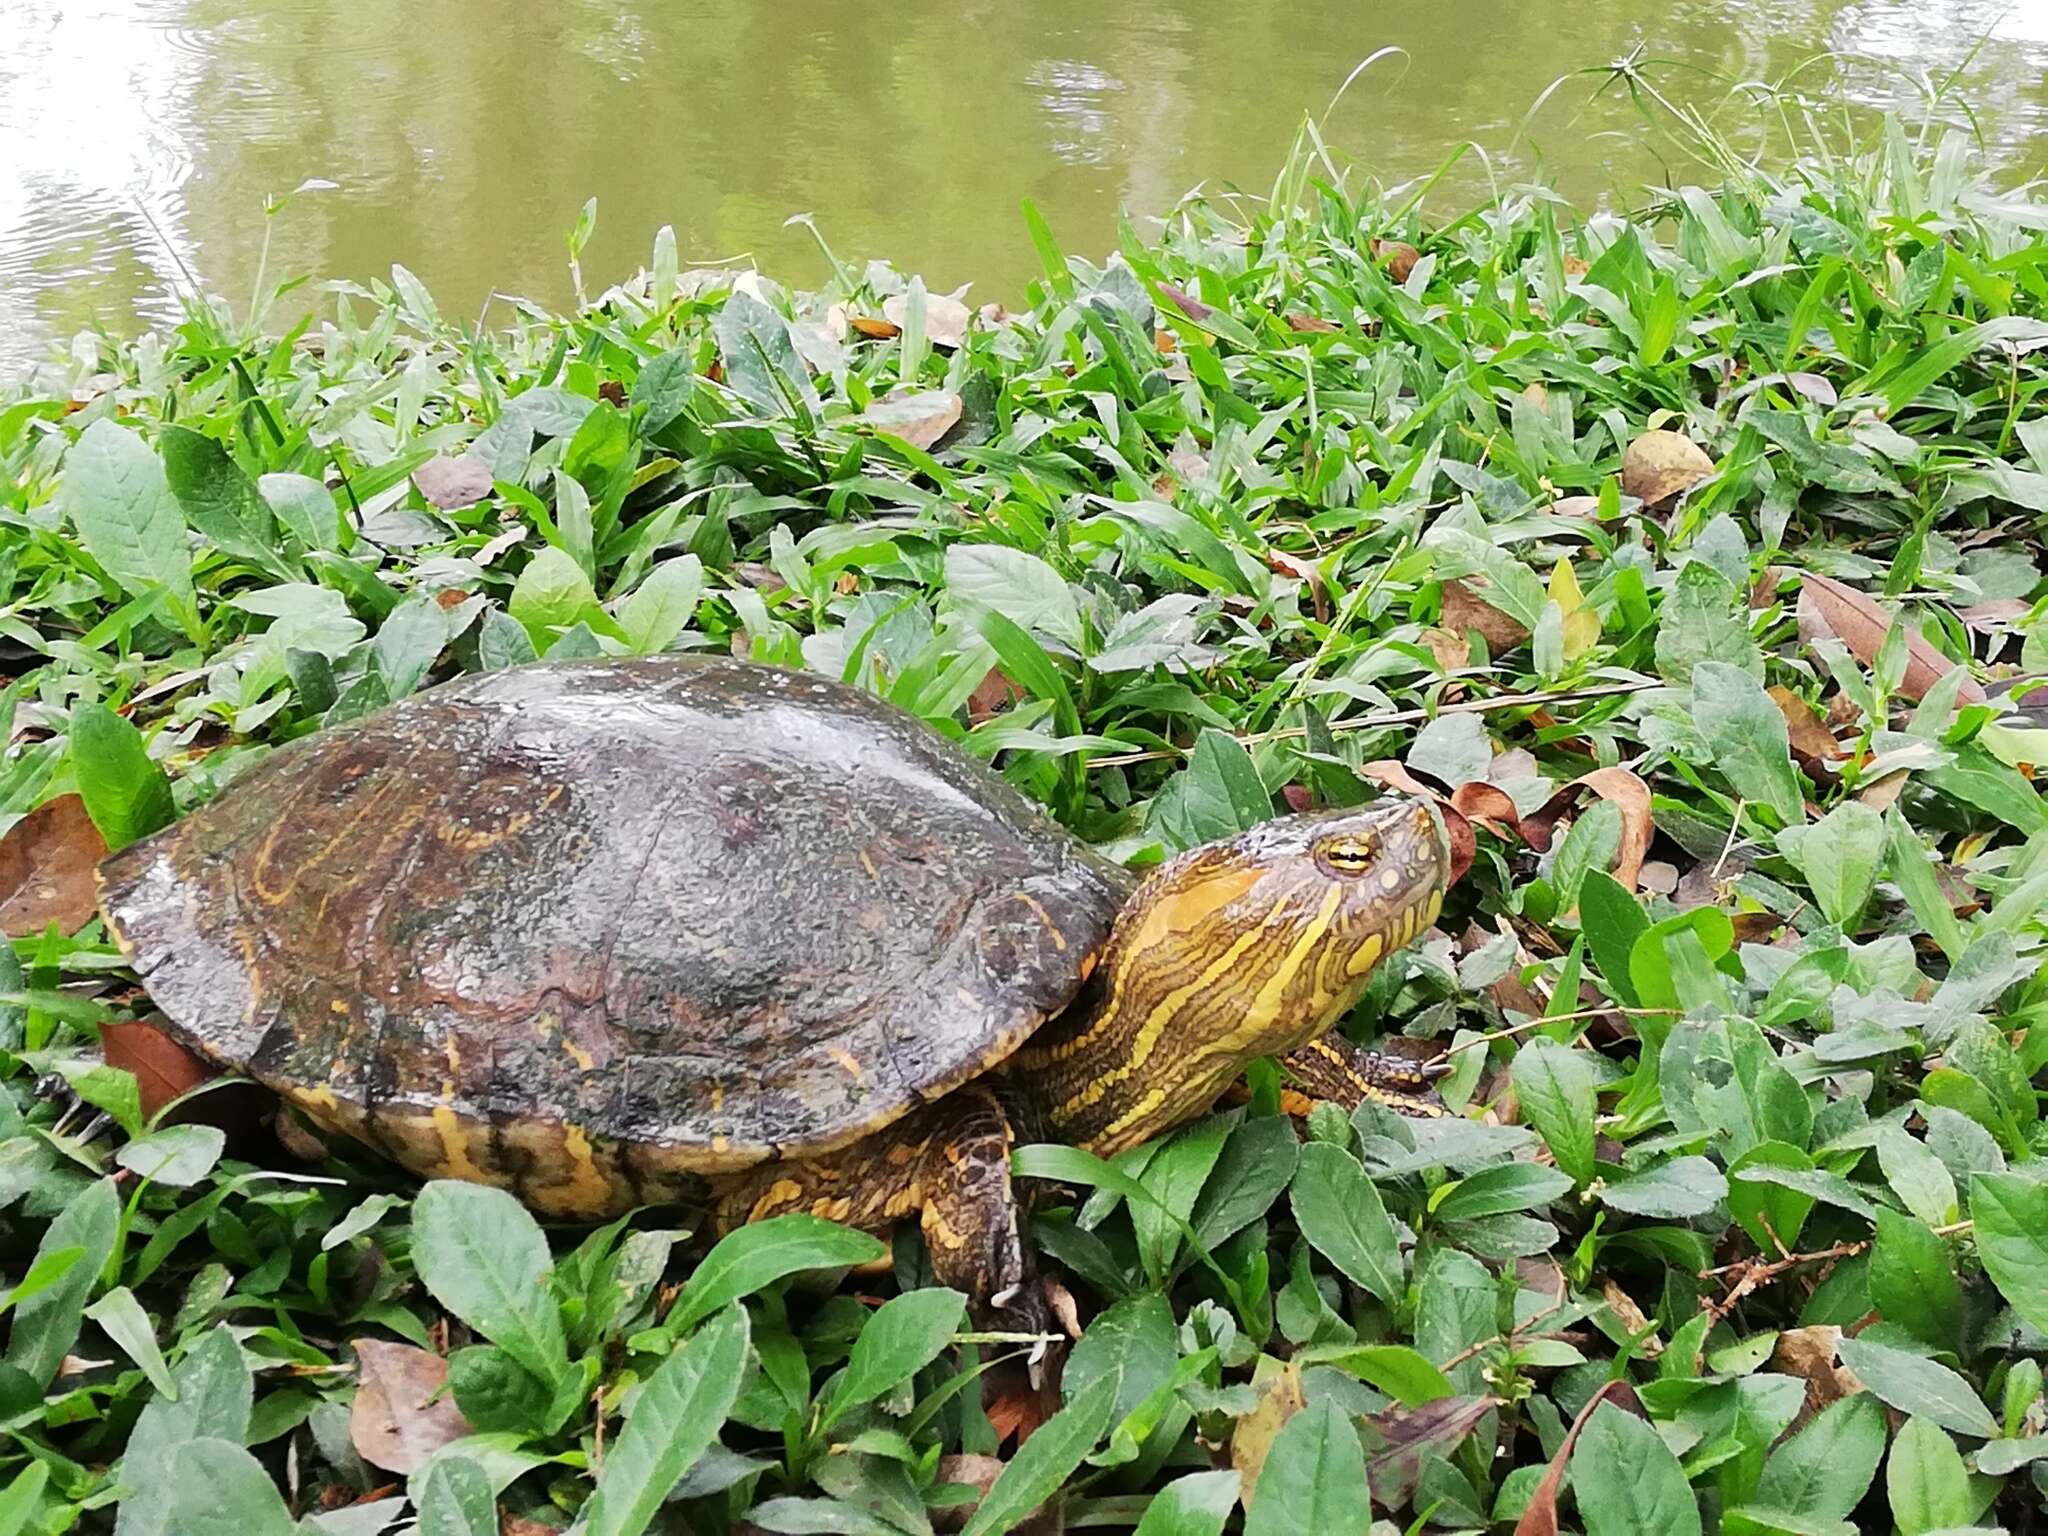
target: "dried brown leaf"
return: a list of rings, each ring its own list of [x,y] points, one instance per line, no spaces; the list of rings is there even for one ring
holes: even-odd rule
[[[1397,285],[1406,283],[1420,257],[1419,250],[1406,242],[1374,240],[1373,253],[1386,269],[1391,280]]]
[[[0,933],[14,937],[39,935],[54,921],[62,933],[69,936],[90,921],[96,910],[95,868],[108,847],[76,793],[58,796],[29,812],[0,838]]]
[[[852,315],[846,320],[852,332],[866,339],[877,340],[893,339],[901,334],[901,326],[890,320],[866,316]]]
[[[1276,1436],[1287,1421],[1306,1406],[1299,1368],[1291,1362],[1258,1384],[1258,1397],[1254,1408],[1238,1420],[1230,1442],[1230,1463],[1239,1474],[1241,1503],[1249,1510],[1262,1468]]]
[[[1300,334],[1336,333],[1341,329],[1338,325],[1319,317],[1302,313],[1288,313],[1284,318],[1290,331]]]
[[[1319,622],[1328,622],[1330,612],[1327,589],[1322,573],[1314,563],[1283,551],[1268,549],[1265,556],[1268,566],[1277,573],[1288,576],[1307,584],[1310,590],[1314,614]]]
[[[465,455],[460,457],[437,457],[420,466],[413,473],[414,483],[428,503],[442,510],[458,510],[475,504],[489,494],[493,481],[491,469],[481,460]]]
[[[1470,821],[1484,825],[1499,835],[1506,836],[1515,832],[1517,825],[1516,809],[1512,798],[1497,785],[1489,782],[1473,781],[1457,786],[1451,797],[1451,804]]]
[[[1649,790],[1643,780],[1630,770],[1617,766],[1590,771],[1558,791],[1541,807],[1519,823],[1524,841],[1540,852],[1549,849],[1558,820],[1577,800],[1581,791],[1589,789],[1617,807],[1622,817],[1622,836],[1613,872],[1614,878],[1631,890],[1636,889],[1654,827]]]
[[[889,396],[877,401],[856,420],[860,424],[901,439],[920,451],[929,451],[959,422],[963,408],[963,398],[956,392],[943,390]]]
[[[131,1072],[136,1078],[144,1117],[153,1117],[166,1105],[217,1074],[213,1069],[155,1025],[139,1021],[102,1023],[99,1030],[104,1060],[107,1065]]]
[[[1384,1509],[1397,1509],[1410,1504],[1418,1483],[1425,1452],[1447,1455],[1503,1400],[1490,1396],[1441,1398],[1411,1409],[1393,1408],[1371,1415],[1363,1421],[1370,1455],[1367,1482],[1373,1500]]]
[[[1872,665],[1893,622],[1891,614],[1871,596],[1818,573],[1804,571],[1797,613],[1800,635],[1808,640],[1827,634],[1842,642],[1865,666]],[[1918,701],[1942,678],[1961,665],[1941,653],[1909,622],[1906,633],[1908,663],[1899,692]],[[1988,700],[1984,688],[1972,677],[1966,677],[1956,695],[1960,704],[1982,704]]]
[[[1465,581],[1451,580],[1443,583],[1441,622],[1443,626],[1460,634],[1475,630],[1484,638],[1491,653],[1497,656],[1528,640],[1529,630],[1506,613],[1486,602],[1476,589]]]
[[[1843,1330],[1838,1326],[1820,1325],[1788,1329],[1778,1336],[1771,1363],[1782,1372],[1796,1377],[1806,1382],[1806,1397],[1797,1422],[1802,1423],[1834,1402],[1863,1390],[1861,1379],[1835,1358]]]
[[[1006,1463],[996,1457],[968,1454],[942,1456],[937,1467],[936,1482],[940,1484],[961,1484],[974,1487],[984,1499]],[[962,1530],[981,1501],[978,1497],[974,1502],[949,1506],[931,1511],[932,1526],[935,1532],[948,1533]]]
[[[358,1339],[352,1342],[357,1353],[359,1386],[350,1414],[350,1441],[366,1462],[407,1476],[418,1469],[434,1451],[474,1432],[446,1390],[448,1364],[442,1357],[411,1346],[370,1339]]]
[[[945,295],[928,293],[924,300],[926,338],[932,346],[951,350],[960,346],[972,322],[973,312],[959,299]],[[898,295],[885,300],[883,307],[884,317],[900,328],[907,323],[908,301],[906,296]]]
[[[1625,450],[1621,471],[1621,489],[1651,507],[1663,504],[1712,475],[1714,462],[1699,446],[1680,433],[1656,429],[1639,435]]]

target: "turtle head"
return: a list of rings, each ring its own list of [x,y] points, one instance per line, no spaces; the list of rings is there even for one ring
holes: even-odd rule
[[[1203,1112],[1253,1058],[1288,1053],[1326,1030],[1354,1005],[1378,962],[1428,928],[1439,912],[1451,865],[1441,817],[1426,801],[1380,800],[1367,808],[1279,818],[1169,861],[1140,885],[1117,919],[1086,1003],[1058,1040],[1034,1041],[1046,1067],[1078,1067],[1056,1090],[1051,1117],[1063,1134],[1106,1156]]]

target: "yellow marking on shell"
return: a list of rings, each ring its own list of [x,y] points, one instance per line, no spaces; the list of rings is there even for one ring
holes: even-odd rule
[[[922,1208],[925,1203],[925,1195],[920,1183],[912,1183],[893,1194],[883,1203],[882,1214],[887,1219],[900,1219]]]
[[[852,1212],[852,1201],[844,1196],[834,1199],[820,1199],[813,1201],[810,1207],[810,1213],[822,1219],[838,1222],[844,1222]]]
[[[350,1011],[349,1003],[345,999],[335,998],[330,1001],[330,1011],[338,1015],[347,1015]]]
[[[865,1073],[858,1060],[843,1047],[827,1047],[826,1054],[832,1060],[857,1083],[865,1083]]]
[[[961,1002],[971,1008],[980,1008],[981,1001],[974,992],[964,986],[956,987],[956,998]]]
[[[715,1154],[722,1155],[730,1151],[730,1141],[723,1133],[713,1135],[710,1142],[710,1149]]]
[[[293,1094],[294,1101],[310,1109],[331,1111],[338,1108],[337,1098],[332,1090],[323,1086],[310,1086],[296,1089]]]
[[[565,1036],[562,1043],[564,1051],[576,1064],[580,1070],[587,1072],[594,1070],[596,1065],[594,1056],[580,1044]]]
[[[461,1059],[458,1041],[452,1033],[444,1037],[444,1053],[450,1073],[459,1072],[461,1065]],[[453,1091],[453,1083],[443,1083],[443,1096],[451,1095]]]
[[[1047,931],[1057,952],[1064,952],[1067,947],[1067,942],[1063,934],[1043,905],[1026,892],[1016,892],[1016,899],[1030,909],[1039,919]]]
[[[1133,969],[1147,951],[1181,933],[1195,928],[1222,907],[1246,894],[1263,876],[1263,870],[1250,868],[1219,873],[1188,889],[1163,896],[1150,907],[1126,942],[1121,943],[1106,998],[1090,1029],[1034,1055],[1034,1061],[1048,1064],[1064,1061],[1099,1044],[1104,1034],[1116,1026],[1124,1005],[1124,993]],[[1247,925],[1246,939],[1257,938],[1257,925]]]
[[[863,868],[871,880],[880,883],[880,877],[877,869],[873,861],[865,850],[860,850],[857,856]]]
[[[470,1155],[460,1116],[449,1104],[443,1103],[430,1110],[432,1126],[439,1141],[442,1157],[436,1176],[478,1182],[495,1182],[488,1173],[474,1162]],[[442,1090],[444,1098],[453,1096],[454,1083],[444,1079]]]
[[[599,1214],[615,1205],[613,1181],[599,1167],[593,1146],[586,1132],[579,1126],[565,1124],[561,1127],[560,1142],[561,1155],[567,1166],[567,1177],[551,1184],[529,1188],[524,1192],[527,1203],[544,1212],[563,1214]]]
[[[923,1145],[899,1141],[890,1145],[885,1155],[885,1161],[892,1166],[900,1168],[920,1158],[924,1150]]]

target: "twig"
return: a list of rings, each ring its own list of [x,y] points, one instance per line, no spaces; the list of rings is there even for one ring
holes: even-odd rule
[[[1795,1253],[1786,1252],[1780,1242],[1781,1258],[1761,1262],[1753,1257],[1698,1272],[1701,1279],[1727,1274],[1736,1276],[1735,1282],[1721,1299],[1704,1307],[1718,1323],[1752,1292],[1779,1279],[1795,1268],[1810,1263],[1833,1263],[1859,1254],[1871,1248],[1874,1238],[1857,1241],[1837,1243],[1826,1249]],[[1974,1229],[1973,1220],[1964,1220],[1931,1229],[1938,1238],[1955,1235]]]
[[[1482,1352],[1499,1344],[1510,1343],[1538,1323],[1562,1310],[1564,1303],[1560,1300],[1516,1325],[1512,1330],[1475,1343],[1441,1363],[1439,1369],[1445,1373]]]
[[[1440,1064],[1456,1054],[1552,1024],[1600,1017],[1612,1014],[1627,1017],[1665,1017],[1676,1010],[1609,1005],[1553,1015],[1536,1016],[1521,1023],[1488,1033],[1451,1045],[1423,1063],[1425,1068]]]
[[[1450,714],[1478,714],[1517,707],[1569,703],[1641,692],[1658,685],[1646,683],[1627,683],[1556,692],[1537,691],[1449,703],[1432,710],[1421,707],[1330,722],[1326,727],[1332,734],[1415,723]],[[1175,759],[1186,755],[1182,748],[1169,748],[1110,755],[1091,759],[1088,767],[1096,769]],[[1299,738],[1306,734],[1305,728],[1293,727],[1262,732],[1237,734],[1234,739],[1247,746],[1275,740]]]

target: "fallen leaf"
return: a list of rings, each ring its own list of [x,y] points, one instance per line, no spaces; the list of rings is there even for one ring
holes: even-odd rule
[[[1997,633],[2030,612],[2032,605],[2020,598],[1991,599],[1959,610],[1957,615],[1967,627],[1982,633]]]
[[[1549,510],[1553,515],[1591,521],[1597,520],[1599,512],[1599,497],[1590,495],[1575,495],[1560,498],[1553,502]]]
[[[1307,584],[1310,589],[1314,614],[1319,622],[1328,622],[1330,612],[1326,585],[1319,569],[1315,564],[1283,551],[1268,549],[1265,556],[1267,565],[1277,573],[1290,576]]]
[[[1341,329],[1338,325],[1319,317],[1301,313],[1289,313],[1284,317],[1290,331],[1300,334],[1336,333]]]
[[[1442,608],[1440,621],[1443,626],[1461,634],[1475,629],[1486,642],[1490,653],[1497,656],[1528,640],[1529,630],[1506,613],[1486,602],[1472,585],[1460,580],[1447,580],[1442,585]]]
[[[919,450],[930,450],[960,421],[964,402],[958,393],[948,390],[886,396],[853,420],[859,424],[901,439]]]
[[[106,1064],[135,1075],[144,1118],[154,1117],[165,1105],[218,1074],[201,1059],[178,1043],[163,1030],[146,1022],[104,1022],[98,1031]]]
[[[1372,247],[1374,256],[1387,270],[1389,276],[1396,285],[1406,283],[1420,257],[1420,253],[1414,246],[1404,242],[1375,240]]]
[[[901,334],[901,326],[889,320],[874,317],[854,315],[848,318],[848,324],[853,332],[866,339],[879,340],[893,339]]]
[[[1796,611],[1800,636],[1807,641],[1825,635],[1839,640],[1867,667],[1874,661],[1894,619],[1872,596],[1815,572],[1801,572],[1802,589]],[[1908,623],[1906,633],[1908,663],[1899,692],[1916,702],[1950,672],[1963,664],[1946,657],[1922,636],[1916,626]],[[1966,677],[1957,693],[1958,704],[1987,703],[1985,689],[1973,677]]]
[[[1839,765],[1847,759],[1844,749],[1809,705],[1793,691],[1782,685],[1772,685],[1767,691],[1776,704],[1787,725],[1791,750],[1803,769],[1818,782],[1829,783],[1834,782]]]
[[[1778,1334],[1771,1362],[1781,1371],[1806,1382],[1806,1397],[1797,1422],[1801,1424],[1834,1402],[1863,1390],[1863,1384],[1853,1372],[1837,1362],[1837,1349],[1844,1330],[1831,1324],[1794,1328]]]
[[[1635,1301],[1611,1276],[1602,1282],[1602,1295],[1611,1312],[1628,1335],[1638,1335],[1651,1326],[1650,1320]],[[1662,1340],[1653,1334],[1638,1344],[1637,1351],[1642,1356],[1654,1358],[1663,1352],[1664,1346]]]
[[[1298,1365],[1289,1363],[1257,1384],[1257,1400],[1254,1407],[1237,1421],[1229,1446],[1230,1463],[1239,1474],[1241,1503],[1249,1510],[1260,1473],[1274,1440],[1286,1422],[1306,1406]]]
[[[944,295],[928,293],[925,298],[925,336],[931,346],[949,349],[957,348],[963,341],[972,320],[972,312],[958,299]],[[884,316],[899,328],[907,324],[908,304],[906,296],[898,295],[885,300],[883,307]]]
[[[1430,652],[1441,673],[1450,674],[1461,670],[1471,663],[1471,651],[1469,641],[1464,634],[1443,626],[1432,626],[1423,629],[1418,637]]]
[[[1451,797],[1451,805],[1469,820],[1484,825],[1499,835],[1506,836],[1516,833],[1518,819],[1514,802],[1505,790],[1490,782],[1473,781],[1457,786]]]
[[[1615,879],[1632,891],[1636,889],[1654,826],[1648,787],[1638,775],[1626,768],[1611,767],[1592,770],[1559,790],[1541,807],[1519,823],[1523,840],[1540,852],[1549,850],[1557,822],[1577,799],[1580,791],[1587,788],[1615,805],[1622,815],[1622,836],[1613,872]]]
[[[1709,477],[1715,468],[1712,460],[1699,446],[1679,432],[1656,430],[1642,433],[1626,447],[1621,470],[1621,487],[1624,493],[1637,498],[1648,507],[1664,503]]]
[[[985,1401],[984,1412],[996,1436],[998,1446],[1013,1441],[1022,1446],[1050,1415],[1045,1392],[1029,1383],[1028,1372],[1020,1365],[1011,1381],[996,1386]]]
[[[1611,1401],[1648,1422],[1649,1416],[1631,1384],[1624,1380],[1611,1380],[1599,1388],[1587,1401],[1576,1416],[1515,1527],[1514,1536],[1558,1536],[1559,1526],[1557,1504],[1566,1467],[1583,1427],[1602,1403]]]
[[[623,383],[616,380],[608,380],[599,384],[598,389],[599,397],[617,407],[624,408],[627,403],[627,392]]]
[[[1387,1511],[1408,1506],[1418,1486],[1425,1453],[1447,1456],[1503,1400],[1492,1396],[1440,1398],[1411,1409],[1394,1407],[1362,1419],[1369,1455],[1367,1484],[1374,1502]]]
[[[370,1339],[352,1340],[358,1363],[358,1387],[349,1420],[351,1442],[364,1461],[407,1476],[418,1469],[435,1450],[474,1433],[451,1396],[445,1393],[449,1365],[441,1356],[411,1346]]]
[[[466,455],[459,457],[438,456],[413,471],[413,481],[429,504],[443,510],[457,510],[476,504],[490,492],[493,481],[490,467],[480,460]]]
[[[72,793],[55,797],[28,813],[0,838],[0,933],[13,937],[40,936],[53,921],[67,937],[85,925],[96,913],[95,867],[109,850],[78,794]]]
[[[1668,897],[1676,890],[1680,874],[1675,866],[1663,860],[1646,860],[1639,873],[1638,884],[1640,889]]]
[[[971,1502],[931,1510],[932,1529],[940,1533],[956,1532],[962,1529],[1005,1466],[1004,1462],[994,1457],[968,1454],[942,1456],[938,1463],[935,1481],[939,1484],[960,1484],[977,1488],[980,1497]]]
[[[1027,697],[1027,692],[999,668],[993,668],[970,695],[967,704],[969,725],[979,725]]]

